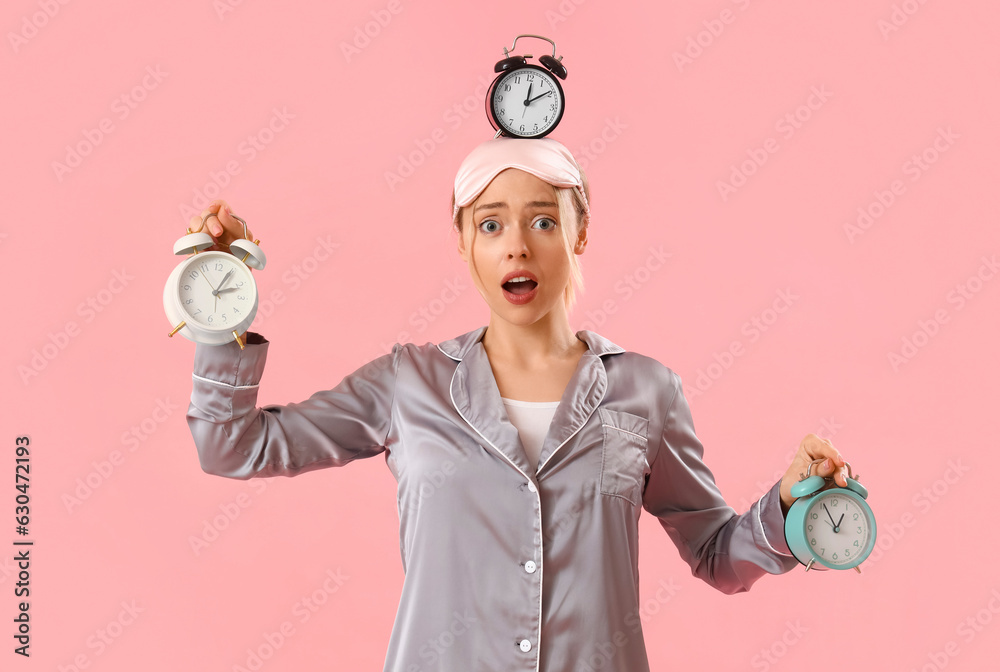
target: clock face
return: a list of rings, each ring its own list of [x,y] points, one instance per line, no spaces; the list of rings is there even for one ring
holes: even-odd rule
[[[564,108],[564,98],[561,87],[555,77],[547,71],[534,67],[523,66],[504,74],[498,79],[491,93],[490,103],[493,117],[505,134],[516,137],[541,137],[553,130],[561,118]]]
[[[255,308],[256,287],[249,270],[231,253],[213,251],[200,253],[189,258],[181,270],[177,284],[180,307],[186,315],[185,319],[207,329],[228,332],[236,328]]]
[[[813,497],[805,516],[805,537],[812,553],[825,564],[832,567],[844,565],[853,566],[870,553],[873,542],[872,522],[869,518],[868,508],[839,488],[819,493]]]

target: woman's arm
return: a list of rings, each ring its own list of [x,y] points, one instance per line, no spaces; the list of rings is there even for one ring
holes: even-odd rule
[[[657,517],[677,547],[682,557],[692,567],[692,573],[724,593],[744,592],[763,575],[787,572],[799,564],[787,547],[784,536],[784,517],[782,513],[779,481],[743,514],[739,515],[725,502],[708,467],[703,462],[703,445],[696,436],[689,406],[683,394],[680,376],[671,371],[675,386],[674,397],[665,414],[662,438],[654,459],[643,496],[643,507]]]
[[[347,376],[333,389],[316,393],[306,401],[280,406],[256,407],[258,386],[262,376],[269,342],[258,334],[248,331],[246,347],[242,351],[234,341],[224,345],[197,345],[194,365],[192,394],[187,419],[204,472],[236,479],[272,476],[293,476],[319,468],[344,465],[355,459],[374,456],[384,451],[390,426],[397,367],[402,345],[396,344],[392,351],[372,361]]]

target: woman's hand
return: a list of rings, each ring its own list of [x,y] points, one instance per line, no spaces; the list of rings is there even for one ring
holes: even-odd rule
[[[223,199],[218,199],[211,202],[207,208],[199,215],[193,216],[189,222],[189,227],[192,233],[204,231],[210,234],[215,241],[215,245],[207,249],[229,252],[229,244],[236,240],[245,238],[243,224],[231,214],[229,205]],[[246,332],[239,335],[240,343],[246,343]],[[253,236],[247,226],[246,236],[253,240]]]
[[[782,479],[780,489],[782,511],[785,515],[795,499],[791,494],[791,486],[801,480],[802,475],[806,474],[811,463],[816,459],[827,458],[824,462],[817,464],[809,474],[825,477],[833,476],[836,484],[842,487],[846,487],[847,472],[844,460],[840,453],[829,440],[820,438],[814,434],[808,434],[802,441],[792,462]]]
[[[214,250],[229,251],[228,246],[235,240],[244,238],[243,224],[231,214],[230,207],[225,200],[218,199],[211,202],[207,208],[199,215],[192,217],[189,223],[189,227],[192,233],[204,231],[210,234],[215,241],[215,245],[207,249]],[[247,235],[250,239],[254,239],[248,227]]]

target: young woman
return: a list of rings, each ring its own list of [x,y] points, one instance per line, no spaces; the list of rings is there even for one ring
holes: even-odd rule
[[[654,359],[627,350],[590,330],[572,331],[568,317],[580,277],[577,257],[585,251],[590,216],[588,183],[573,156],[556,140],[498,138],[479,145],[463,161],[455,181],[454,221],[459,252],[491,313],[489,324],[436,345],[402,344],[301,403],[260,408],[255,405],[269,342],[249,331],[246,345],[196,346],[193,395],[187,417],[205,472],[232,478],[290,476],[382,454],[397,481],[404,586],[383,669],[398,672],[426,670],[645,671],[648,664],[639,616],[638,521],[641,509],[657,517],[694,574],[725,593],[743,592],[765,573],[784,573],[798,564],[783,540],[783,515],[793,500],[789,490],[814,459],[827,458],[817,472],[846,486],[844,460],[830,442],[809,434],[783,477],[742,516],[726,505],[706,464],[678,375]],[[224,201],[216,201],[191,228],[206,227],[222,246],[243,233]]]

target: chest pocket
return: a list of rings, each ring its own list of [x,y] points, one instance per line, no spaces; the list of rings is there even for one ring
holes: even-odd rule
[[[646,458],[648,419],[622,411],[615,411],[600,406],[599,411],[603,433],[603,455],[600,482],[600,492],[605,495],[622,497],[634,505],[639,505],[641,500],[641,491],[648,465]]]

